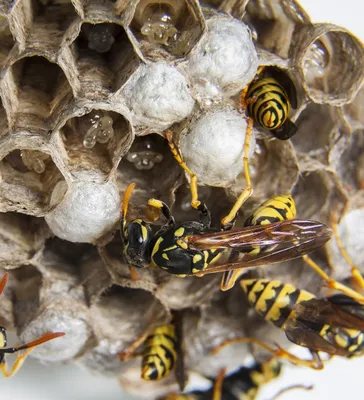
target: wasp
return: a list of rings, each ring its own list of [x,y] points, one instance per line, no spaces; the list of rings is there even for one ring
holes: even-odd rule
[[[211,228],[211,216],[205,204],[200,201],[197,207],[200,213],[200,221],[188,221],[177,225],[168,206],[160,200],[149,199],[148,204],[161,212],[167,221],[161,228],[154,230],[152,226],[141,219],[136,219],[130,222],[125,221],[130,197],[135,185],[131,183],[125,192],[122,209],[121,228],[121,236],[124,247],[123,253],[129,266],[138,268],[156,266],[172,274],[182,277],[189,275],[195,275],[202,276],[208,274],[275,263],[299,257],[312,251],[321,246],[330,238],[331,230],[323,224],[314,221],[293,219],[280,221],[268,224],[259,224],[236,229],[222,230]],[[222,255],[228,255],[228,259],[218,263]],[[251,251],[258,247],[264,251]]]
[[[291,108],[297,108],[297,96],[295,87],[292,81],[284,72],[277,68],[271,67],[260,67],[254,80],[242,91],[241,98],[241,106],[248,111],[248,115],[263,128],[269,130],[278,140],[286,140],[291,138],[297,131],[297,127],[289,118]]]
[[[253,338],[239,338],[226,341],[213,351],[217,351],[224,346],[235,341],[251,342],[259,345],[275,355],[286,359],[295,364],[307,366],[314,369],[323,369],[323,363],[318,352],[324,352],[331,356],[335,355],[350,358],[364,355],[364,295],[353,289],[330,278],[309,256],[303,255],[304,261],[320,275],[327,283],[330,288],[335,289],[341,293],[320,298],[305,290],[301,290],[289,284],[267,279],[252,279],[239,281],[251,306],[268,321],[284,331],[288,339],[295,344],[308,348],[314,357],[310,360],[302,360],[279,347],[275,349]],[[336,223],[332,227],[340,250],[351,266],[351,270],[353,279],[363,292],[364,289],[364,279],[357,268],[348,257],[341,244],[338,234]]]
[[[154,381],[163,379],[168,377],[174,369],[179,388],[183,391],[186,383],[184,367],[184,361],[182,343],[182,322],[181,317],[176,311],[172,323],[162,325],[158,327],[151,333],[146,332],[131,345],[126,352],[119,355],[122,361],[132,357],[142,356],[141,367],[141,379],[148,381]],[[134,351],[142,344],[144,344],[144,350],[139,354]]]
[[[272,358],[262,363],[255,363],[250,367],[242,367],[232,374],[225,376],[225,371],[221,371],[216,379],[212,379],[213,387],[204,391],[194,391],[183,394],[177,394],[173,393],[164,397],[160,400],[238,400],[242,399],[249,400],[255,400],[261,387],[279,376],[281,372],[281,364],[276,358]]]
[[[5,377],[10,377],[14,375],[20,369],[23,364],[25,360],[34,348],[39,345],[46,342],[65,335],[63,332],[47,333],[35,340],[31,342],[25,344],[12,347],[6,347],[7,343],[7,338],[6,329],[2,326],[0,326],[0,370]],[[6,354],[10,354],[15,353],[22,350],[26,351],[22,354],[17,356],[17,357],[10,372],[8,370],[5,358]],[[6,285],[8,278],[7,272],[3,277],[0,282],[0,296],[3,291]]]

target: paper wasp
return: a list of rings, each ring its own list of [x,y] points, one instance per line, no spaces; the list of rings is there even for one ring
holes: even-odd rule
[[[320,298],[307,291],[298,289],[290,284],[268,279],[252,279],[239,281],[252,307],[266,319],[284,331],[288,339],[295,344],[309,348],[314,358],[310,360],[302,360],[285,350],[279,347],[275,349],[253,338],[239,338],[226,341],[215,349],[216,351],[228,344],[236,341],[256,343],[278,357],[286,359],[295,364],[306,366],[315,369],[323,369],[323,363],[318,352],[324,352],[331,356],[336,355],[349,358],[360,356],[364,354],[364,295],[331,278],[307,255],[302,258],[312,268],[327,282],[329,287],[342,293]],[[337,231],[337,226],[333,223],[333,229],[341,252],[351,266],[352,278],[360,289],[360,291],[364,291],[364,280],[358,269],[351,261],[342,246]]]
[[[179,394],[173,393],[164,397],[159,400],[241,400],[239,399],[255,400],[259,390],[263,385],[278,377],[281,371],[281,364],[274,357],[262,363],[256,363],[249,367],[242,367],[230,375],[226,376],[223,370],[216,379],[212,379],[213,387],[204,391],[194,391],[183,394]]]
[[[176,149],[170,136],[166,134],[173,154],[182,167],[191,175],[191,206],[200,212],[200,221],[192,221],[176,224],[171,212],[167,205],[160,200],[150,199],[148,204],[161,212],[167,221],[159,230],[139,218],[127,223],[126,218],[130,197],[135,185],[131,183],[124,194],[121,222],[121,237],[124,247],[123,254],[130,267],[148,267],[157,266],[172,274],[183,277],[189,275],[202,276],[206,274],[228,271],[280,262],[299,257],[310,252],[323,245],[331,237],[331,230],[321,223],[309,220],[287,219],[295,214],[295,206],[293,200],[289,195],[272,198],[268,208],[278,202],[277,198],[283,198],[284,205],[279,219],[277,215],[279,207],[274,210],[274,216],[269,213],[266,217],[260,220],[261,210],[266,208],[266,204],[259,208],[248,221],[250,225],[233,230],[237,212],[237,201],[226,217],[222,219],[221,230],[211,227],[211,216],[206,205],[198,200],[196,176],[189,170]],[[217,263],[223,256],[228,256],[227,260]],[[276,222],[267,223],[272,216]]]
[[[13,347],[5,347],[7,344],[7,340],[6,329],[2,326],[0,326],[0,370],[5,377],[10,377],[14,375],[21,367],[28,356],[35,347],[46,342],[65,335],[65,333],[59,332],[51,333],[47,333],[35,340],[22,345],[18,345]],[[5,358],[6,354],[10,354],[15,353],[22,350],[26,351],[22,354],[17,356],[17,357],[10,372],[8,371],[6,362]],[[7,282],[8,278],[8,272],[3,277],[0,282],[0,296],[3,291]]]
[[[182,316],[178,313],[174,311],[174,317],[171,323],[159,326],[150,333],[148,331],[143,334],[128,348],[126,352],[119,354],[121,360],[123,361],[131,357],[142,356],[141,369],[141,379],[148,381],[154,381],[163,379],[168,377],[174,369],[176,377],[181,391],[183,391],[186,383],[186,379],[184,367],[184,358],[182,342]],[[136,353],[135,350],[143,344],[144,348],[141,353]]]

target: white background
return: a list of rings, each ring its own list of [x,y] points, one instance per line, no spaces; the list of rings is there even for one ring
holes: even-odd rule
[[[62,400],[66,399],[77,400],[131,400],[131,398],[123,395],[117,381],[94,376],[73,366],[63,366],[45,367],[29,358],[18,374],[10,379],[0,378],[0,396],[7,400]],[[314,384],[314,389],[309,392],[301,390],[296,390],[283,394],[280,400],[296,400],[309,399],[316,400],[360,399],[364,398],[363,390],[364,368],[364,358],[349,360],[337,358],[326,365],[325,370],[320,372],[299,368],[290,368],[282,378],[265,387],[259,396],[259,400],[270,400],[280,389],[293,384]],[[301,0],[301,3],[311,17],[314,22],[332,22],[346,27],[364,41],[364,6],[362,0]],[[308,355],[303,349],[303,357]]]

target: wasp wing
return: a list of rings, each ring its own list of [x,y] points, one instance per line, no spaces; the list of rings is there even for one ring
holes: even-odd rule
[[[288,339],[293,343],[307,348],[312,351],[316,352],[321,351],[331,355],[337,355],[346,357],[350,354],[346,350],[334,344],[329,342],[320,336],[319,332],[312,329],[304,323],[296,320],[289,320],[287,325],[285,328],[285,333]]]
[[[295,305],[293,309],[298,320],[309,323],[328,324],[333,326],[364,331],[364,307],[348,296],[339,294],[341,295],[334,296],[327,298],[314,298],[307,301],[303,301]]]
[[[233,249],[236,257],[223,264],[214,264],[209,266],[203,271],[198,272],[194,275],[202,275],[228,271],[242,268],[246,268],[266,265],[285,261],[300,257],[303,255],[313,251],[325,244],[331,235],[331,230],[324,225],[315,221],[297,220],[289,220],[263,226],[259,225],[238,230],[208,235],[193,236],[189,238],[189,243],[194,243],[191,247],[208,249],[215,248],[223,249],[228,248]],[[254,246],[259,247],[268,246],[263,251],[247,253],[243,251],[250,251]],[[229,234],[229,240],[224,236]]]
[[[234,248],[240,251],[248,250],[253,246],[270,246],[279,244],[292,243],[296,241],[300,242],[309,240],[322,238],[326,241],[331,237],[332,231],[323,224],[315,221],[294,219],[281,221],[270,224],[249,226],[231,230],[204,234],[200,235],[192,235],[187,238],[190,248],[203,250],[210,249],[217,249]]]

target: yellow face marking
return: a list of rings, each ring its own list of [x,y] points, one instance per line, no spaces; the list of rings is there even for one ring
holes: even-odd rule
[[[166,259],[164,260],[169,260],[169,259],[168,255],[164,252],[162,254],[162,258]]]
[[[335,340],[336,344],[342,348],[346,349],[348,345],[348,341],[347,339],[343,337],[338,334],[336,335],[335,336]]]
[[[6,342],[5,337],[1,332],[0,335],[0,348],[2,348],[6,346]]]
[[[159,238],[158,238],[153,248],[152,254],[152,258],[153,260],[153,256],[159,251],[160,244],[163,242],[163,238],[161,237]]]
[[[182,237],[184,235],[185,229],[182,227],[178,228],[174,233],[174,236],[177,237]]]
[[[184,250],[188,249],[188,245],[187,244],[184,240],[178,239],[177,241],[176,239],[176,244],[183,249],[186,249]]]
[[[139,225],[141,226],[141,230],[143,241],[146,241],[148,236],[148,232],[145,226],[143,225]]]
[[[193,260],[192,258],[193,263],[197,263],[202,260],[202,258],[201,254],[196,254],[193,256]]]

